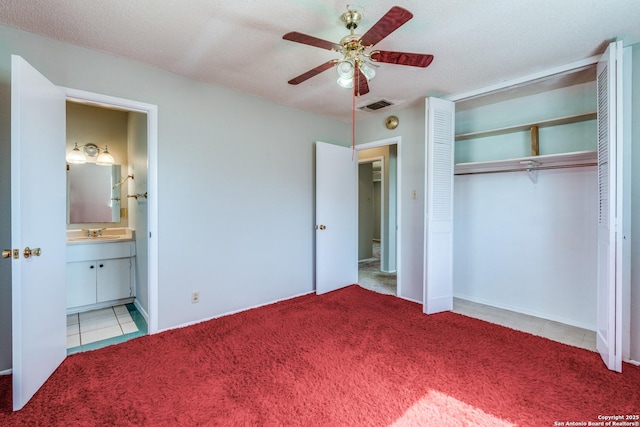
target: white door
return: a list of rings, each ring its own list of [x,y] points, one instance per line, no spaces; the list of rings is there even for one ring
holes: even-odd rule
[[[66,227],[65,142],[65,97],[62,92],[19,56],[12,56],[11,121],[11,204],[11,235],[12,247],[19,255],[12,258],[12,340],[13,410],[20,410],[66,357],[66,254],[65,231]],[[26,247],[40,249],[40,255],[36,256],[37,251],[27,259],[24,255]]]
[[[615,42],[608,47],[597,66],[598,142],[598,190],[599,194],[597,284],[597,349],[609,369],[621,372],[622,366],[622,307],[621,303],[622,287],[622,250],[621,227],[623,222],[621,204],[623,200],[621,194],[623,186],[621,154],[623,149],[622,140],[622,42]]]
[[[453,102],[435,98],[426,98],[426,158],[425,165],[426,171],[425,193],[425,235],[423,312],[429,314],[451,310],[453,306],[453,194],[455,106]]]
[[[316,293],[321,294],[353,284],[357,282],[357,163],[357,159],[353,157],[352,149],[327,143],[317,142],[316,147]]]

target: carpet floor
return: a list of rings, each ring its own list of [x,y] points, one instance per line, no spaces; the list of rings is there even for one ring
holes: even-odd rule
[[[598,354],[450,312],[427,316],[421,313],[421,305],[354,286],[319,296],[312,294],[190,326],[140,338],[125,343],[69,356],[27,405],[18,413],[11,413],[11,376],[0,377],[0,426],[431,426],[549,426],[600,421],[598,416],[634,416],[640,412],[640,367],[624,364],[622,375],[606,369]]]

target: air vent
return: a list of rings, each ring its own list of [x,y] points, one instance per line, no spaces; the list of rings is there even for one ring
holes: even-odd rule
[[[364,111],[375,111],[394,105],[392,102],[382,99],[375,102],[366,105],[358,108]]]

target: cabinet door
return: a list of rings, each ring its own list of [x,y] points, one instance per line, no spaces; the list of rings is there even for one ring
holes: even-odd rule
[[[131,297],[131,258],[124,258],[122,259],[117,259],[101,260],[96,262],[97,266],[97,303]]]
[[[67,263],[67,308],[82,306],[96,303],[96,261],[85,261],[81,262]]]

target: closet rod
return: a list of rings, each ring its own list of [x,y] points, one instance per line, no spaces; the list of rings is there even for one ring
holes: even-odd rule
[[[584,163],[582,164],[560,165],[541,166],[537,167],[523,168],[519,168],[500,170],[483,171],[454,173],[454,175],[464,175],[483,174],[494,173],[517,172],[522,172],[544,170],[556,169],[571,168],[580,167],[597,166],[597,163]]]

